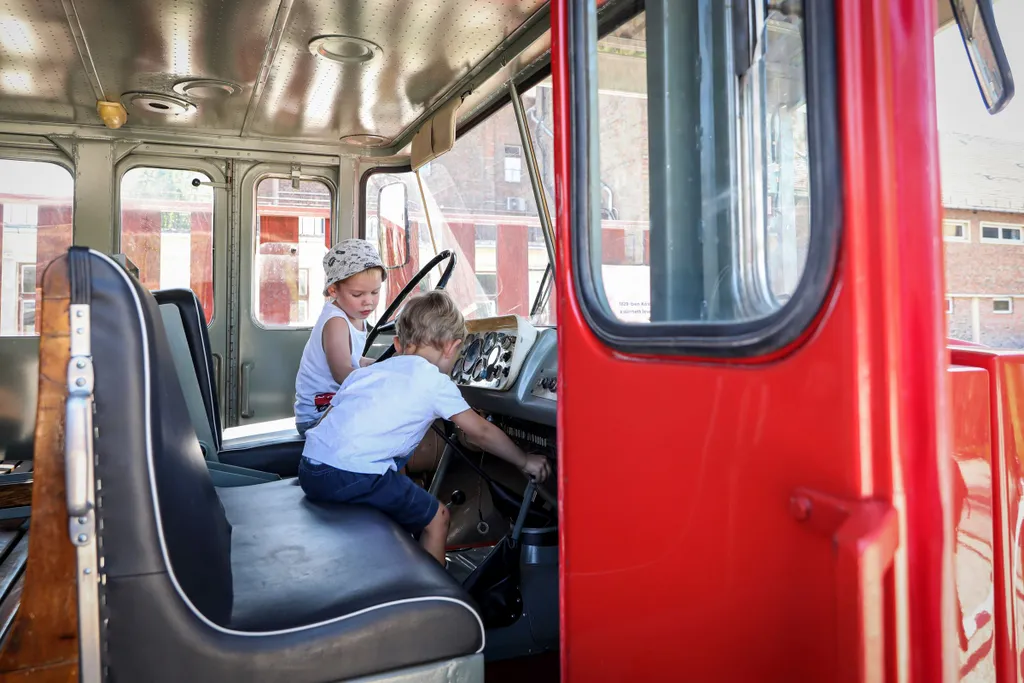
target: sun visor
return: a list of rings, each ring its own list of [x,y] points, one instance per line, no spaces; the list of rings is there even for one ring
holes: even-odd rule
[[[457,112],[461,104],[461,98],[455,98],[441,108],[418,130],[413,139],[411,153],[411,166],[414,171],[447,152],[453,147],[456,137],[456,130]]]

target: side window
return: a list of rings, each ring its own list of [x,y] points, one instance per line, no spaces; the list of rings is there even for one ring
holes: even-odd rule
[[[253,316],[258,324],[268,327],[308,327],[314,325],[323,305],[324,272],[322,261],[331,243],[332,191],[326,183],[316,180],[302,180],[296,190],[290,178],[265,177],[256,186],[255,252],[253,268]]]
[[[152,290],[174,288],[190,289],[198,296],[208,323],[214,318],[213,270],[213,226],[214,196],[212,188],[207,185],[194,186],[193,181],[210,182],[208,175],[198,171],[151,167],[135,167],[125,172],[121,180],[120,195],[121,225],[120,234],[121,250],[139,269],[141,284]]]
[[[433,257],[435,243],[438,252],[447,249],[456,252],[457,266],[447,288],[469,319],[517,313],[529,318],[549,261],[513,108],[511,102],[458,137],[452,150],[421,169],[422,196],[414,173],[373,173],[366,179],[365,220],[367,238],[377,241],[388,269],[387,296],[382,298],[382,307],[393,300],[402,287]],[[420,287],[432,287],[438,276],[435,269]],[[536,324],[549,323],[534,316]]]
[[[36,286],[50,261],[64,253],[72,244],[73,177],[69,171],[55,163],[0,159],[0,205],[2,209],[2,232],[0,236],[3,258],[0,264],[0,336],[23,336],[36,334],[36,313],[39,300]]]
[[[600,38],[591,43],[590,97],[573,96],[587,111],[593,150],[583,172],[590,194],[590,207],[573,207],[579,228],[574,231],[580,290],[598,328],[608,342],[628,344],[656,336],[664,349],[668,339],[687,340],[749,335],[789,314],[789,328],[779,336],[798,335],[826,293],[834,254],[835,226],[824,219],[816,226],[810,168],[816,156],[810,141],[804,41],[806,3],[751,2],[750,30],[743,27],[725,3],[686,3],[682,12],[663,14],[664,2],[632,16],[604,23]],[[736,46],[744,30],[755,31],[749,56]],[[786,305],[801,293],[817,301],[799,308]],[[705,349],[718,343],[694,342]]]

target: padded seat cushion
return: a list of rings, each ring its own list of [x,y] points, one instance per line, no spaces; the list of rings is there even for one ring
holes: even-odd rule
[[[380,624],[387,634],[387,648],[409,647],[402,640],[418,641],[441,637],[447,642],[441,650],[472,654],[483,645],[482,625],[463,590],[413,539],[377,510],[359,506],[316,504],[307,500],[295,479],[218,490],[232,529],[231,559],[234,594],[231,629],[262,632],[305,626],[397,602],[422,603],[423,612],[433,614],[431,634],[415,628],[419,620],[405,620]]]

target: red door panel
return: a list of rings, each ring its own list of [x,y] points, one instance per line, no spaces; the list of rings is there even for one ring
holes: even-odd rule
[[[843,0],[836,5],[841,157],[815,163],[843,163],[843,229],[837,274],[822,313],[800,340],[772,357],[743,363],[635,356],[605,346],[588,326],[573,276],[572,135],[570,75],[568,0],[553,2],[553,74],[555,95],[560,372],[559,397],[563,674],[565,681],[641,680],[804,681],[951,681],[957,678],[951,461],[940,418],[948,408],[941,306],[942,287],[934,98],[930,81],[935,4],[925,0]]]

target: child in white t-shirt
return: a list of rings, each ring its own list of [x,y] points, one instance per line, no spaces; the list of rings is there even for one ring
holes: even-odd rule
[[[420,533],[420,544],[443,565],[449,522],[448,510],[439,501],[400,472],[435,419],[451,419],[474,444],[512,463],[540,482],[550,474],[545,456],[524,453],[498,428],[472,410],[448,375],[457,357],[457,350],[465,336],[465,323],[460,311],[447,293],[437,290],[410,299],[397,319],[394,357],[350,374],[332,400],[330,411],[308,433],[298,473],[299,483],[310,500],[369,505],[383,511],[412,534]]]
[[[348,239],[336,244],[323,258],[325,277],[324,296],[328,298],[304,348],[296,380],[295,417],[297,430],[302,434],[316,423],[343,381],[355,369],[372,363],[372,359],[362,357],[366,336],[366,319],[377,307],[381,288],[386,272],[376,249],[370,242],[359,239]]]

